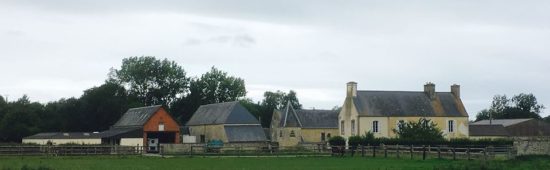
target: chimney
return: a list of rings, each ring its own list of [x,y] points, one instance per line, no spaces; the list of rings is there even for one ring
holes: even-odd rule
[[[428,96],[431,100],[435,100],[436,96],[435,89],[435,84],[430,82],[427,82],[424,86],[424,91]]]
[[[357,95],[357,83],[352,81],[353,82],[348,82],[347,85],[347,95],[345,96],[350,97],[356,97]]]
[[[460,85],[454,84],[451,86],[451,92],[456,98],[460,98]]]

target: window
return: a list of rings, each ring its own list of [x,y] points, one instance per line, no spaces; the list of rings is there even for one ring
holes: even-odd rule
[[[379,132],[378,129],[378,121],[373,121],[372,126],[372,132],[376,133]]]
[[[205,135],[200,135],[200,143],[205,143]]]
[[[355,120],[351,120],[351,134],[352,136],[355,135]]]
[[[282,129],[281,131],[280,129],[279,137],[283,137]]]
[[[329,133],[327,133],[327,138],[331,139],[329,138],[331,138],[331,134]]]
[[[292,131],[291,131],[289,136],[291,137],[295,137],[295,133],[293,129]]]
[[[158,126],[158,131],[164,131],[164,123],[162,122],[160,122]]]
[[[344,125],[344,121],[341,121],[341,135],[342,135],[346,134],[343,132],[345,132],[344,128],[345,126]]]
[[[454,120],[449,120],[448,123],[448,132],[454,132]]]
[[[325,132],[321,133],[321,141],[325,141],[325,133],[323,133]]]

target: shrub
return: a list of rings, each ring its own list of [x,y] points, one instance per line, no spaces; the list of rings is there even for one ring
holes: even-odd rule
[[[413,141],[417,140],[430,141],[440,141],[444,140],[443,135],[443,134],[440,129],[437,128],[437,124],[436,124],[429,119],[424,118],[420,118],[417,122],[408,122],[399,124],[399,130],[393,129],[393,130],[398,136],[398,138]]]
[[[362,137],[358,136],[352,136],[348,138],[348,145],[352,147],[356,147],[362,143]]]
[[[344,140],[346,139],[340,136],[334,136],[329,139],[329,144],[332,146],[344,146],[346,141]]]

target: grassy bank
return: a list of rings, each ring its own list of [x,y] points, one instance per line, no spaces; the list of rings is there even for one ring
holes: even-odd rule
[[[93,156],[79,157],[75,156],[67,157],[28,157],[0,157],[0,169],[89,169],[93,170],[120,169],[127,169],[131,170],[138,169],[253,169],[270,170],[295,169],[299,170],[312,169],[528,169],[532,170],[541,169],[550,169],[550,157],[537,156],[529,157],[521,157],[517,159],[505,161],[501,160],[487,161],[489,162],[460,160],[455,161],[434,159],[424,160],[418,160],[387,158],[376,158],[346,157],[342,158],[330,157],[265,157],[261,158],[213,157],[193,157],[195,158],[181,157],[166,158],[134,156],[126,157],[104,156]]]

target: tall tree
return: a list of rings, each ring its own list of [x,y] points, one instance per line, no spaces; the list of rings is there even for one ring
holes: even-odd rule
[[[210,71],[204,74],[199,78],[192,79],[189,87],[190,93],[184,98],[182,98],[174,103],[171,110],[173,112],[180,113],[179,120],[183,123],[187,122],[200,105],[233,101],[236,101],[242,98],[246,95],[246,90],[244,80],[238,77],[231,76],[226,72],[219,70],[213,66]]]
[[[82,126],[85,126],[87,131],[91,131],[106,130],[117,121],[128,108],[133,107],[137,107],[144,106],[134,97],[128,95],[124,87],[114,83],[107,82],[99,87],[94,87],[84,91],[84,93],[79,99],[81,103],[80,112],[84,114],[85,122],[83,122]]]
[[[40,123],[38,115],[42,112],[42,105],[35,102],[31,103],[26,95],[16,101],[8,104],[9,106],[5,107],[5,114],[0,122],[0,141],[13,142],[20,142],[23,137],[28,136],[35,133],[39,131],[38,123]]]
[[[490,118],[497,119],[527,118],[534,118],[541,119],[540,114],[545,107],[544,105],[538,103],[536,97],[532,94],[526,94],[522,93],[512,97],[511,99],[507,98],[506,95],[497,95],[493,97],[492,103],[489,109],[485,109],[479,112],[476,116],[476,121],[490,119]]]
[[[268,127],[270,125],[273,113],[275,109],[280,109],[284,108],[289,102],[293,107],[295,109],[302,109],[302,105],[300,103],[298,99],[295,91],[291,90],[287,93],[278,90],[275,92],[268,91],[264,93],[264,98],[261,103],[261,123],[264,127]]]
[[[112,69],[109,75],[110,75],[109,81],[117,83],[127,88],[129,94],[135,96],[145,105],[161,104],[165,105],[169,105],[179,97],[183,96],[188,91],[189,80],[186,76],[184,69],[175,62],[166,59],[160,60],[152,56],[144,56],[140,57],[132,57],[123,59],[121,69]]]

